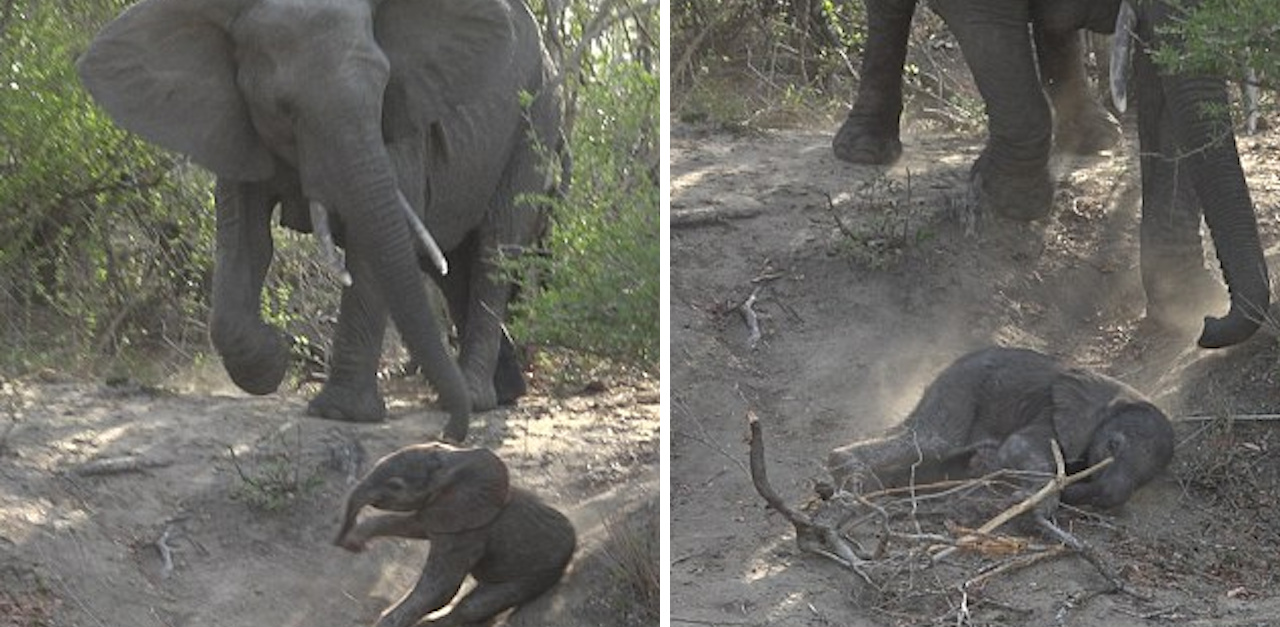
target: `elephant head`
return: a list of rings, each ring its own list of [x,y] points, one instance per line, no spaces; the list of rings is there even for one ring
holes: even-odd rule
[[[427,533],[454,533],[481,528],[490,524],[508,502],[510,488],[508,472],[504,463],[490,450],[478,448],[460,448],[445,444],[431,443],[406,447],[381,458],[373,468],[351,491],[347,497],[343,522],[336,541],[340,544],[355,525],[360,510],[367,506],[389,511],[416,512],[416,520]]]
[[[510,83],[515,46],[511,6],[504,0],[143,0],[104,28],[77,64],[87,90],[120,125],[161,146],[183,153],[218,176],[220,189],[253,182],[275,183],[325,208],[339,219],[355,282],[364,281],[387,308],[408,349],[433,384],[452,418],[445,434],[461,439],[472,403],[465,380],[440,336],[422,284],[408,198],[418,200],[431,189],[405,187],[410,176],[421,176],[421,154],[415,162],[392,150],[387,129],[406,114],[404,107],[384,110],[384,100],[412,101],[413,130],[433,137],[436,151],[445,156],[449,147],[438,121],[451,119],[459,105]],[[266,394],[278,385],[284,369],[281,345],[266,359],[259,357],[267,336],[246,332],[243,319],[213,326],[214,339],[234,380],[247,391]],[[219,193],[219,269],[224,255],[222,197]],[[261,279],[237,277],[246,292],[261,291]],[[241,337],[219,342],[219,334]],[[458,227],[445,236],[460,239]]]
[[[1126,402],[1116,404],[1092,435],[1085,460],[1090,466],[1110,457],[1114,461],[1088,480],[1068,485],[1062,493],[1062,501],[1073,505],[1084,504],[1105,508],[1117,506],[1127,501],[1134,491],[1150,481],[1166,468],[1174,453],[1175,435],[1169,420],[1161,410],[1148,402]]]

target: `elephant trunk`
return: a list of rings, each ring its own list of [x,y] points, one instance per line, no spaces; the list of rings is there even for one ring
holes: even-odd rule
[[[1189,172],[1197,196],[1200,200],[1230,294],[1231,305],[1228,313],[1222,318],[1206,317],[1198,344],[1205,348],[1220,348],[1240,343],[1252,336],[1259,326],[1270,305],[1270,285],[1268,272],[1259,237],[1254,208],[1241,166],[1230,120],[1226,113],[1228,104],[1225,83],[1217,79],[1195,78],[1171,81],[1167,94],[1174,117],[1177,141],[1187,161],[1184,171]]]
[[[342,545],[347,535],[355,525],[360,510],[369,505],[371,500],[368,495],[369,491],[362,482],[352,490],[347,499],[341,526],[337,535],[334,540],[334,545]]]
[[[349,261],[357,264],[356,280],[371,277],[414,361],[421,365],[426,376],[438,393],[441,404],[450,415],[444,436],[460,442],[465,438],[471,407],[470,392],[462,373],[443,340],[438,321],[427,295],[410,230],[402,205],[403,201],[389,157],[380,140],[380,134],[375,134],[373,141],[338,143],[339,149],[327,148],[320,158],[320,166],[312,170],[325,179],[303,185],[320,191],[321,200],[334,207],[343,220]],[[348,155],[365,155],[359,163],[351,163]]]

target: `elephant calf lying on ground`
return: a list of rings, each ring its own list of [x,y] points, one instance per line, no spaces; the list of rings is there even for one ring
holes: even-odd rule
[[[1108,376],[1066,366],[1054,358],[1031,350],[994,347],[971,352],[949,365],[925,391],[922,399],[900,427],[883,438],[850,444],[831,451],[827,466],[840,487],[859,491],[867,481],[900,482],[908,471],[960,464],[970,472],[983,473],[1000,468],[1052,473],[1056,470],[1050,443],[1056,438],[1068,465],[1093,464],[1112,456],[1115,461],[1091,478],[1069,486],[1061,495],[1062,502],[1075,505],[1117,507],[1168,465],[1174,450],[1174,433],[1166,416],[1139,392]]]
[[[343,523],[335,544],[353,552],[362,551],[367,540],[383,535],[431,540],[431,550],[421,577],[410,591],[380,618],[376,627],[404,627],[417,624],[422,617],[448,604],[469,574],[478,582],[444,617],[431,621],[432,625],[481,624],[506,609],[526,603],[554,586],[563,574],[576,546],[575,530],[567,518],[526,490],[510,487],[506,465],[490,450],[433,443],[405,447],[381,459],[348,495]],[[402,513],[372,515],[356,524],[358,513],[365,506]]]

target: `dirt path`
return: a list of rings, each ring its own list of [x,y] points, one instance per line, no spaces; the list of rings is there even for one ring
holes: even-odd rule
[[[737,136],[682,127],[672,140],[672,214],[711,210],[731,218],[672,229],[672,625],[805,625],[956,624],[963,612],[967,624],[1151,624],[1140,616],[1183,624],[1232,625],[1272,619],[1280,613],[1274,585],[1280,563],[1258,556],[1280,551],[1280,524],[1274,521],[1280,493],[1280,457],[1273,453],[1280,434],[1267,424],[1197,430],[1203,423],[1179,425],[1186,438],[1173,470],[1117,513],[1074,520],[1078,531],[1116,559],[1128,581],[1153,598],[1145,603],[1122,595],[1092,596],[1104,582],[1078,558],[1061,558],[1006,575],[967,593],[922,571],[916,597],[872,598],[852,574],[797,550],[790,524],[763,506],[746,473],[745,412],[755,411],[765,426],[772,483],[793,504],[809,499],[831,447],[871,435],[906,415],[931,377],[960,353],[992,343],[1041,349],[1127,380],[1179,415],[1223,411],[1275,413],[1280,408],[1276,338],[1266,335],[1227,353],[1194,350],[1192,337],[1152,336],[1141,324],[1143,301],[1137,266],[1137,168],[1132,147],[1111,156],[1054,163],[1060,182],[1053,218],[1031,226],[986,219],[974,225],[964,210],[968,168],[981,146],[980,140],[935,135],[908,137],[904,160],[886,172],[840,164],[829,153],[829,131],[783,131]],[[1273,268],[1280,225],[1280,136],[1241,141]],[[761,335],[755,346],[738,306],[754,293]]]
[[[3,381],[0,413],[7,413],[0,448],[0,627],[134,625],[146,626],[369,625],[416,580],[427,553],[427,542],[382,540],[356,556],[330,545],[339,521],[341,500],[350,482],[379,457],[403,445],[425,439],[440,428],[444,414],[420,410],[419,391],[398,393],[391,403],[392,419],[385,424],[353,425],[304,417],[302,397],[253,398],[205,387],[175,392],[57,380]],[[513,478],[569,513],[578,530],[580,547],[570,573],[555,592],[511,617],[507,624],[636,625],[649,624],[618,565],[628,553],[651,551],[650,561],[656,564],[658,420],[657,382],[635,379],[608,383],[596,394],[557,399],[536,395],[512,409],[484,414],[472,428],[476,443],[493,448],[509,464]],[[123,457],[139,460],[144,468],[129,472],[81,475],[85,463]]]

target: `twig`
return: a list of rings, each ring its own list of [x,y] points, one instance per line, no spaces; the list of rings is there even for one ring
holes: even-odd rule
[[[691,624],[715,626],[724,625],[748,625],[752,623],[746,621],[726,621],[721,619],[709,620],[686,618],[675,616],[670,617],[671,622],[677,622]]]
[[[151,468],[166,467],[172,464],[172,460],[164,460],[148,459],[130,454],[122,456],[97,459],[84,463],[75,469],[74,473],[80,476],[95,476],[119,474],[140,471]]]
[[[172,528],[167,525],[159,539],[154,543],[157,548],[162,560],[161,577],[168,578],[172,573],[174,566],[172,558],[172,549],[168,544]]]
[[[1113,458],[1109,457],[1078,473],[1069,476],[1065,474],[1065,466],[1060,448],[1056,440],[1052,440],[1051,445],[1058,471],[1056,475],[1038,491],[1020,502],[1002,512],[977,529],[978,534],[989,534],[997,528],[1018,516],[1029,511],[1050,496],[1060,493],[1065,487],[1093,475],[1113,462]],[[957,547],[947,547],[933,556],[932,561],[936,563],[954,553]],[[964,544],[965,538],[960,538],[960,543]]]
[[[723,223],[731,220],[750,219],[760,214],[764,211],[764,206],[732,207],[714,206],[686,210],[672,211],[670,217],[670,227],[675,228],[686,228]]]
[[[585,54],[593,48],[594,40],[600,36],[613,24],[630,18],[647,9],[660,7],[656,0],[650,0],[634,6],[626,6],[615,12],[614,5],[617,0],[607,0],[584,27],[582,36],[561,67],[561,71],[549,80],[543,89],[549,91],[557,89],[566,82],[568,77],[577,75],[580,69]]]
[[[1174,422],[1209,422],[1221,419],[1233,421],[1268,422],[1275,421],[1280,421],[1280,414],[1230,414],[1226,415],[1198,415],[1184,416],[1173,418]]]
[[[751,475],[754,486],[769,506],[780,513],[798,529],[803,528],[807,530],[812,529],[814,525],[811,519],[806,515],[793,509],[780,498],[769,482],[767,476],[767,470],[764,458],[764,445],[762,431],[758,417],[754,411],[748,410],[746,415],[750,432],[749,447],[749,458]]]
[[[1112,591],[1125,593],[1141,600],[1150,600],[1149,598],[1128,589],[1117,573],[1092,547],[1046,518],[1037,514],[1035,520],[1038,526],[1079,554],[1099,571],[1111,587],[1108,592]]]
[[[1039,552],[1029,554],[1019,555],[1008,560],[967,580],[961,586],[962,590],[976,586],[993,577],[1009,570],[1023,568],[1043,560],[1061,555],[1067,549],[1062,546],[1055,546]]]
[[[857,241],[858,237],[853,231],[846,226],[837,211],[830,193],[824,192],[824,195],[827,201],[828,210],[835,222],[838,229],[845,237]]]
[[[761,287],[757,285],[747,299],[734,309],[740,312],[749,330],[748,345],[753,351],[756,348],[761,338],[758,316],[753,307],[757,299]]]
[[[874,585],[869,576],[859,568],[862,560],[857,557],[853,549],[834,528],[815,524],[810,517],[793,509],[777,495],[768,480],[764,456],[764,445],[762,431],[758,418],[753,411],[747,410],[747,418],[750,431],[749,454],[752,482],[757,491],[770,507],[782,514],[795,528],[799,548],[830,559],[855,572],[870,585]]]

